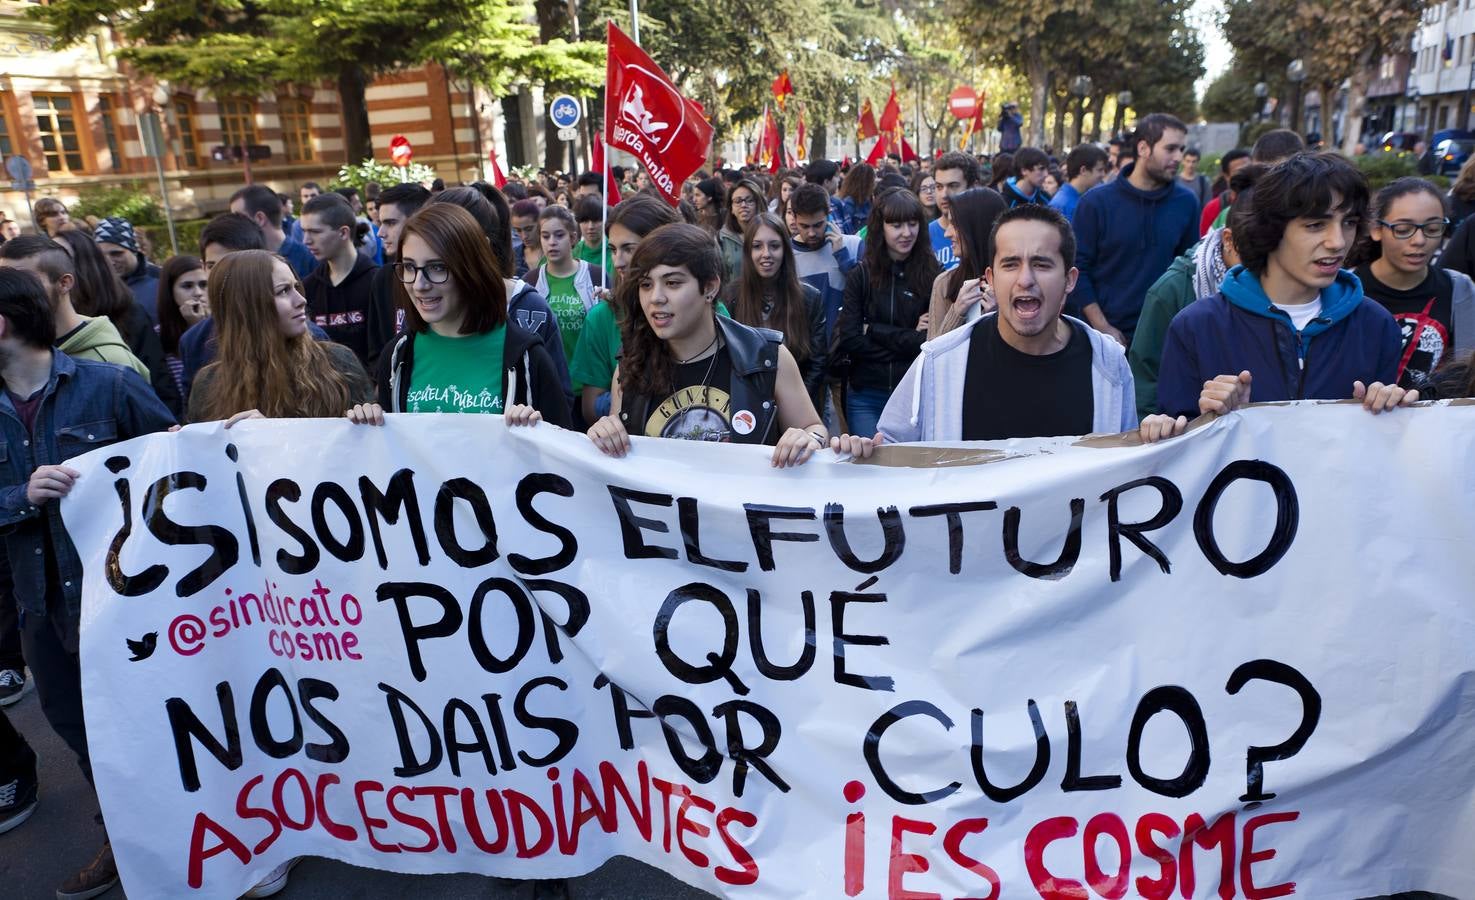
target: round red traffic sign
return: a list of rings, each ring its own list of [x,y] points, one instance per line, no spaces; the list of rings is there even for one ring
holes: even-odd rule
[[[966,120],[972,118],[977,114],[978,102],[978,96],[972,87],[964,85],[957,88],[949,95],[948,102],[949,111],[957,118]]]
[[[395,135],[390,142],[390,152],[393,162],[399,166],[406,166],[411,160],[413,151],[409,140],[403,135]]]

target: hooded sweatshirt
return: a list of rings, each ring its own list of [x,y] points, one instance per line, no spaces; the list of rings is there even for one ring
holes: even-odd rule
[[[1136,163],[1127,167],[1119,177],[1084,194],[1072,221],[1077,240],[1076,266],[1081,274],[1069,299],[1071,311],[1080,311],[1093,302],[1099,305],[1109,322],[1130,340],[1136,328],[1146,291],[1174,260],[1198,242],[1198,202],[1193,193],[1176,179],[1156,191],[1140,191],[1129,182]]]
[[[795,269],[799,280],[819,291],[825,307],[827,327],[826,345],[831,341],[840,310],[844,302],[846,276],[858,263],[862,250],[862,239],[853,235],[844,235],[839,252],[832,250],[829,240],[822,241],[818,248],[810,248],[796,241],[791,243],[795,256]]]
[[[1148,290],[1128,354],[1134,377],[1139,415],[1144,417],[1161,411],[1158,406],[1158,374],[1167,328],[1177,313],[1200,297],[1213,296],[1227,272],[1222,250],[1222,230],[1214,230],[1189,252],[1175,259],[1168,269]]]
[[[133,353],[114,325],[107,317],[86,318],[83,325],[63,337],[55,348],[76,359],[112,363],[132,369],[146,380],[150,380],[150,370]]]
[[[922,345],[921,351],[889,399],[877,425],[887,443],[929,442],[956,442],[962,440],[963,406],[971,333],[978,323],[987,320],[997,312],[977,318]],[[1119,344],[1079,321],[1065,317],[1085,332],[1091,343],[1092,355],[1093,433],[1119,433],[1138,427],[1132,375]]]
[[[1229,271],[1218,294],[1192,303],[1173,319],[1164,343],[1157,396],[1162,410],[1171,415],[1196,415],[1203,383],[1218,376],[1247,370],[1252,374],[1251,399],[1256,402],[1310,399],[1338,400],[1351,398],[1354,381],[1394,383],[1401,351],[1401,332],[1389,311],[1363,296],[1361,284],[1353,273],[1340,270],[1335,281],[1321,292],[1322,312],[1297,333],[1288,314],[1269,300],[1256,276],[1240,265]]]

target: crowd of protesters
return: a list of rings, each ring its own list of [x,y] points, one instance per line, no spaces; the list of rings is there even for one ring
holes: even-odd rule
[[[516,425],[579,429],[606,455],[625,456],[635,436],[766,445],[774,466],[799,466],[821,451],[866,457],[881,443],[995,440],[1135,431],[1149,443],[1181,433],[1193,415],[1229,412],[1251,401],[1356,399],[1375,414],[1422,399],[1475,396],[1475,254],[1469,217],[1440,257],[1452,221],[1444,193],[1425,179],[1402,178],[1372,194],[1359,169],[1338,155],[1307,151],[1296,134],[1279,130],[1222,157],[1216,180],[1201,172],[1182,121],[1148,114],[1125,141],[1075,147],[1062,159],[1021,143],[1014,110],[1006,110],[1010,150],[986,161],[962,152],[876,166],[819,160],[800,170],[717,169],[691,178],[674,208],[652,189],[643,171],[611,169],[625,199],[606,204],[604,172],[459,186],[403,184],[360,192],[299,185],[300,217],[291,218],[292,198],[259,184],[240,189],[187,254],[151,263],[132,224],[116,217],[85,223],[53,199],[35,205],[40,234],[6,233],[0,251],[0,437],[8,447],[0,496],[0,707],[18,699],[34,681],[46,717],[91,778],[77,659],[82,567],[57,510],[78,476],[66,460],[99,446],[193,422],[344,416],[357,424],[382,425],[386,413],[493,413]],[[36,806],[35,755],[0,710],[0,832],[21,824]],[[57,890],[62,899],[95,896],[117,879],[106,843],[95,861]],[[265,897],[287,884],[284,865],[250,894]]]

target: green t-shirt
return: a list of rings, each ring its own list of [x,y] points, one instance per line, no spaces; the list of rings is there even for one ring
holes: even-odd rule
[[[415,335],[413,369],[405,406],[406,412],[442,412],[500,414],[504,411],[503,392],[503,361],[506,329],[504,325],[485,334],[447,337],[428,331]]]
[[[612,282],[614,274],[609,243],[605,240],[599,248],[590,247],[586,242],[581,239],[574,245],[573,256],[577,259],[586,262],[593,266],[602,267]]]
[[[621,334],[612,303],[603,300],[589,310],[584,320],[577,349],[571,356],[570,371],[571,379],[581,385],[596,387],[603,391],[610,391],[621,347]],[[719,300],[715,309],[720,316],[730,317],[727,307]]]
[[[565,277],[556,276],[549,272],[545,272],[548,293],[546,299],[557,319],[566,357],[572,358],[576,352],[584,326],[587,313],[583,301],[575,287],[576,274]],[[574,377],[572,387],[576,394],[581,390],[581,383]]]

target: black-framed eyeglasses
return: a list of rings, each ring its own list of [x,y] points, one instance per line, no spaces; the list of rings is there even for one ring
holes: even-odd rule
[[[1379,225],[1389,230],[1396,239],[1405,240],[1412,237],[1416,231],[1421,230],[1427,238],[1434,239],[1442,237],[1449,229],[1451,223],[1447,217],[1439,220],[1432,220],[1422,223],[1399,222],[1395,223],[1380,219],[1376,220]]]
[[[407,262],[399,262],[395,264],[398,277],[403,284],[410,285],[415,283],[420,273],[424,273],[429,283],[434,284],[441,284],[447,282],[449,275],[449,268],[444,262],[434,261],[422,266],[417,266],[413,263]]]
[[[731,201],[731,205],[756,206],[758,201],[750,195],[745,194],[739,196],[733,197]]]

